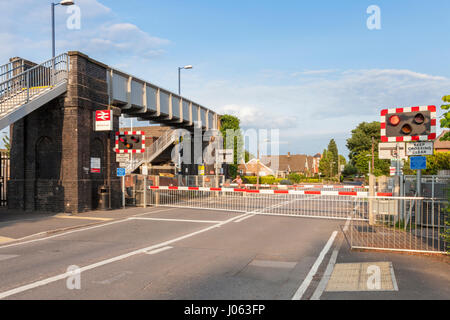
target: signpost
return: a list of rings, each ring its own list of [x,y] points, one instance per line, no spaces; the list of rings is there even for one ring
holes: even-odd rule
[[[117,168],[117,176],[120,177],[121,177],[122,185],[122,204],[125,209],[125,180],[126,172],[125,168]]]

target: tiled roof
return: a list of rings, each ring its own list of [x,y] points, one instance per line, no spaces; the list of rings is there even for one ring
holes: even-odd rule
[[[444,130],[440,136],[435,140],[434,145],[434,149],[449,149],[450,151],[450,141],[440,141],[440,138],[444,136],[445,133],[450,131],[450,130]]]
[[[278,171],[303,172],[309,170],[311,171],[314,167],[314,157],[305,155],[279,155],[281,156],[262,156],[261,159],[262,163],[266,164],[267,166],[271,167],[273,162],[277,160],[273,157],[278,157]]]

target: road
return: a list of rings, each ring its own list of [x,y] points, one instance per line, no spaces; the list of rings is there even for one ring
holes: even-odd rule
[[[399,290],[392,292],[364,292],[366,299],[401,298],[406,296],[413,299],[423,297],[433,299],[450,299],[450,276],[447,262],[420,260],[419,265],[427,263],[432,273],[422,280],[427,270],[403,272],[403,268],[411,267],[417,257],[391,254],[350,253],[342,233],[346,221],[278,216],[267,216],[220,211],[173,208],[147,208],[121,219],[116,219],[99,224],[0,246],[0,299],[127,299],[208,300],[212,299],[239,300],[273,300],[308,299],[314,296],[324,299],[357,299],[362,296],[355,292],[351,293],[322,292],[321,287],[327,267],[332,261],[332,253],[338,251],[337,263],[377,261],[389,261],[393,264]],[[420,294],[414,289],[413,280],[422,275]],[[82,268],[80,275],[67,273],[68,267]],[[437,292],[435,285],[441,286]]]

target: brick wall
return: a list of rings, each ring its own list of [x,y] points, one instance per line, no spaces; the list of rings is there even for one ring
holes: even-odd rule
[[[113,150],[115,141],[113,132],[95,132],[93,127],[95,110],[107,109],[108,99],[106,76],[106,66],[78,52],[70,52],[70,70],[67,94],[50,102],[14,124],[11,130],[11,179],[8,186],[8,204],[10,208],[29,210],[63,212],[81,212],[96,208],[98,198],[97,193],[99,185],[108,184],[107,166],[108,156],[111,162],[110,178],[112,190],[112,208],[120,208],[121,200],[120,180],[115,175],[117,166]],[[100,174],[90,172],[90,157],[101,157],[102,168]],[[120,111],[115,110],[114,129],[118,131]]]

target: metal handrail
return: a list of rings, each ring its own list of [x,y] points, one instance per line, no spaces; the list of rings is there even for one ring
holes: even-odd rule
[[[41,64],[35,66],[0,83],[0,116],[8,112],[12,109],[29,102],[31,99],[44,93],[68,79],[69,63],[68,55],[64,53]]]

